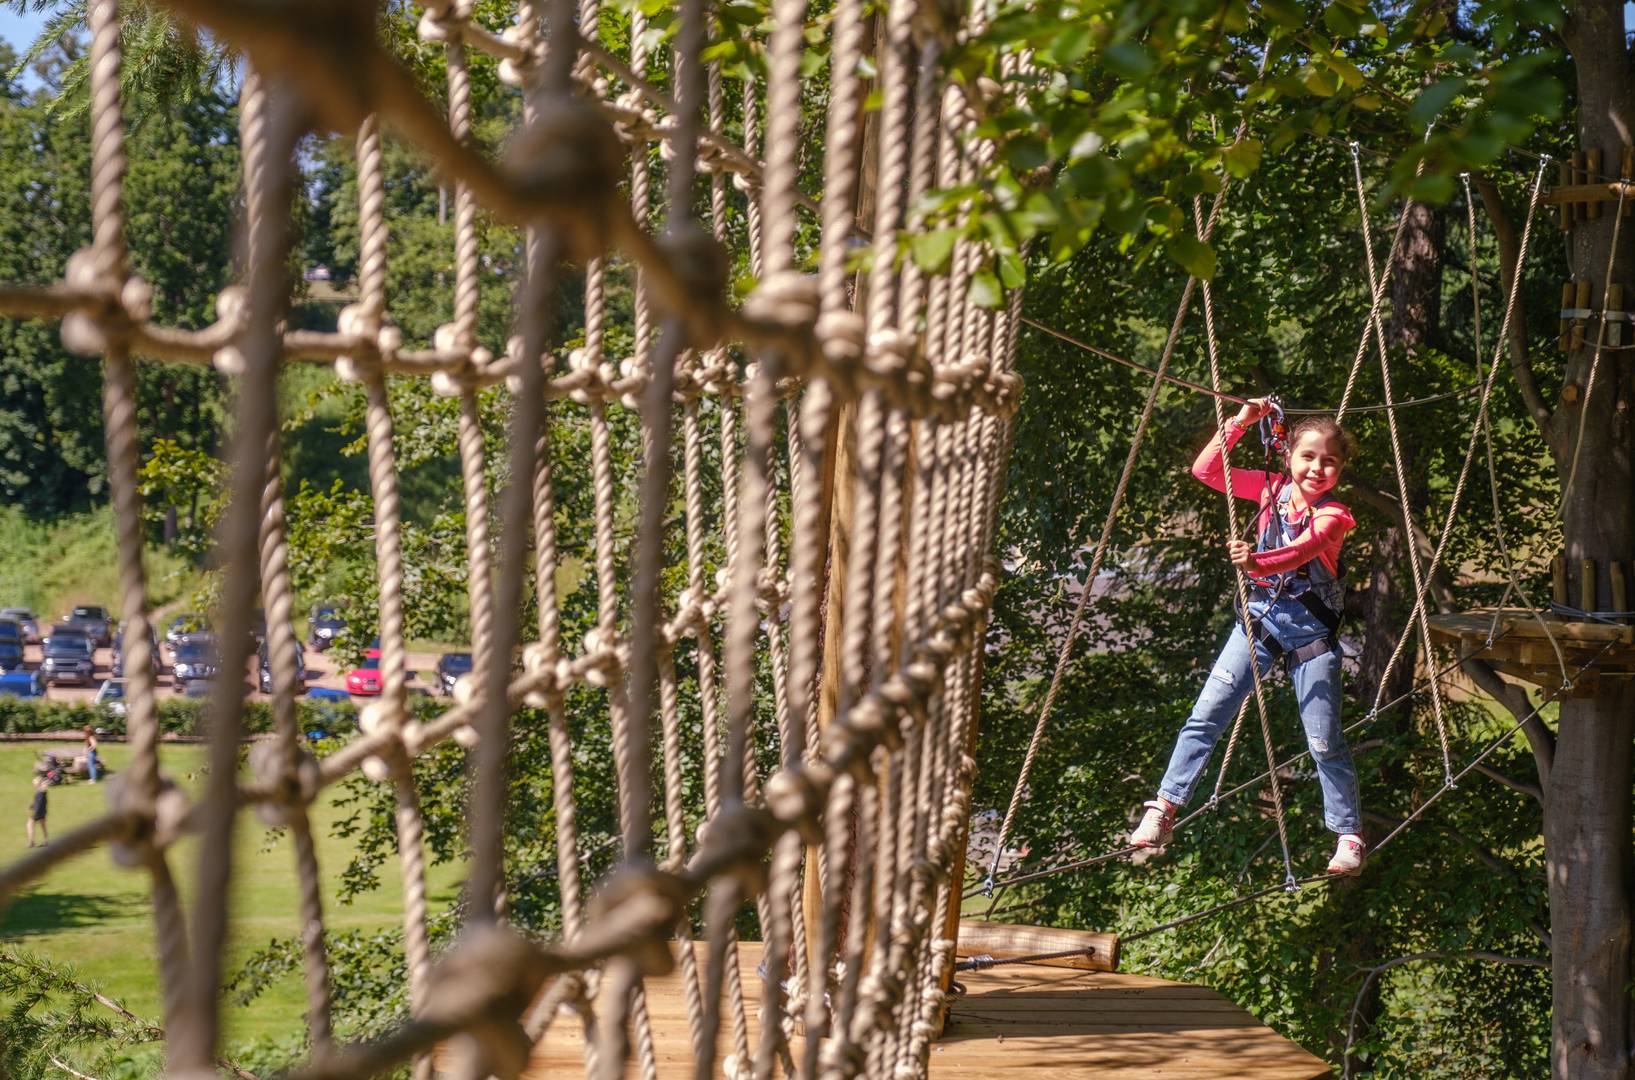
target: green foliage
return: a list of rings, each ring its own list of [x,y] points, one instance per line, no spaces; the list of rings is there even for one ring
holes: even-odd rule
[[[1268,154],[1307,153],[1312,141],[1342,131],[1395,159],[1387,189],[1440,202],[1452,197],[1456,173],[1498,162],[1508,143],[1520,142],[1559,113],[1563,97],[1553,34],[1564,14],[1548,0],[1522,5],[1492,2],[1453,8],[1427,0],[1389,8],[1354,0],[1246,4],[1130,0],[1057,0],[1001,5],[983,32],[959,44],[951,58],[966,104],[979,118],[975,137],[993,140],[997,151],[991,173],[963,180],[926,197],[910,231],[951,228],[991,245],[996,256],[1018,254],[1036,243],[1056,262],[1068,260],[1100,232],[1116,241],[1121,255],[1139,263],[1160,250],[1186,271],[1207,278],[1215,272],[1207,246],[1193,238],[1193,199],[1217,194],[1226,175],[1241,179],[1255,175]],[[977,301],[992,307],[991,283],[979,279]],[[916,244],[915,254],[929,269],[937,254]]]
[[[157,116],[130,135],[126,190],[127,228],[133,271],[153,286],[155,317],[174,326],[198,327],[212,319],[215,294],[229,281],[238,166],[236,121],[220,98],[202,95],[172,114]],[[47,323],[0,321],[0,491],[11,505],[46,514],[82,509],[103,493],[104,475],[99,369],[94,361],[69,355]],[[53,95],[30,102],[0,102],[0,279],[17,282],[45,282],[59,278],[70,254],[89,240],[89,164],[88,117],[52,114]],[[144,444],[160,433],[192,449],[214,450],[221,409],[219,379],[212,371],[180,365],[139,366],[137,416]]]

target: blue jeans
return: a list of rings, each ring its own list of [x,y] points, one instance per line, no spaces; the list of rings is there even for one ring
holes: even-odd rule
[[[92,782],[96,782],[99,778],[99,763],[97,751],[93,750],[88,750],[86,757],[86,763],[88,775],[88,779]]]
[[[1358,783],[1341,724],[1340,653],[1331,650],[1298,666],[1291,675],[1303,726],[1322,787],[1326,827],[1337,833],[1361,832]],[[1253,690],[1253,677],[1249,667],[1251,652],[1240,621],[1233,629],[1179,735],[1158,795],[1179,807],[1190,799],[1217,741],[1236,715],[1238,707]],[[1251,600],[1250,612],[1287,653],[1324,637],[1328,629],[1298,601],[1284,596],[1271,604]],[[1254,661],[1263,681],[1268,680],[1278,660],[1258,641],[1253,648]]]

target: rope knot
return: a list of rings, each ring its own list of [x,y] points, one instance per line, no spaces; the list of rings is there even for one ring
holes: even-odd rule
[[[701,832],[698,855],[701,862],[722,866],[724,872],[736,878],[745,896],[755,896],[764,889],[767,866],[763,855],[771,847],[780,831],[777,818],[767,809],[747,806],[740,803],[723,809]]]
[[[255,743],[249,751],[249,764],[252,772],[271,795],[270,799],[258,802],[255,807],[256,816],[269,827],[288,826],[292,817],[291,810],[296,807],[309,805],[316,797],[321,785],[320,766],[315,756],[303,748],[285,746],[271,740]]]
[[[818,281],[815,277],[794,271],[782,271],[764,277],[744,301],[743,310],[745,316],[755,321],[774,324],[796,333],[810,333],[817,320],[819,305]]]
[[[181,837],[189,812],[187,795],[168,777],[160,776],[157,790],[150,803],[131,781],[129,773],[120,773],[108,779],[106,795],[110,809],[124,818],[126,828],[109,840],[110,856],[117,865],[127,868],[147,866],[159,852]]]
[[[823,763],[813,762],[777,772],[765,784],[763,795],[767,809],[784,826],[798,830],[808,844],[820,843],[824,834],[818,822],[824,805],[826,789],[832,774]]]
[[[829,364],[845,373],[841,376],[853,393],[857,392],[855,367],[860,364],[865,354],[866,337],[864,320],[860,314],[851,310],[839,309],[824,312],[819,316],[814,327],[822,355]]]
[[[603,925],[623,931],[633,947],[621,951],[646,976],[662,976],[673,970],[674,960],[667,941],[679,919],[686,915],[687,887],[676,877],[648,864],[628,866],[614,873],[591,902],[591,916]]]
[[[504,28],[500,35],[503,40],[521,51],[521,59],[509,57],[503,58],[498,65],[497,76],[501,82],[508,86],[519,88],[524,86],[533,67],[537,64],[539,57],[535,55],[535,42],[532,28],[522,23],[515,23]]]
[[[460,1028],[461,1034],[449,1042],[450,1070],[457,1075],[495,1076],[513,1080],[524,1072],[532,1045],[519,1021],[541,989],[546,979],[545,958],[539,947],[513,931],[496,925],[471,929],[440,958],[430,975],[428,993],[420,1016],[426,1022]]]
[[[656,242],[682,284],[685,307],[679,312],[687,321],[693,346],[704,348],[719,342],[724,329],[719,320],[710,314],[718,309],[716,301],[726,290],[730,268],[729,257],[722,244],[708,231],[690,221],[671,226]]]
[[[544,204],[565,238],[567,258],[585,262],[602,252],[604,238],[612,232],[612,219],[624,168],[624,153],[621,143],[593,103],[558,97],[546,103],[535,120],[518,134],[506,155],[507,166],[524,201]]]
[[[585,634],[583,641],[585,654],[583,659],[586,665],[584,676],[586,683],[604,689],[616,678],[621,665],[620,651],[623,645],[615,632],[594,628]]]
[[[468,14],[450,0],[430,0],[425,5],[422,15],[417,24],[417,35],[421,41],[431,44],[447,44],[460,40],[464,23]]]
[[[365,758],[360,770],[373,782],[380,783],[405,774],[410,767],[410,753],[404,738],[404,714],[399,703],[382,699],[364,706],[358,713],[359,729],[377,743],[376,752]]]
[[[65,348],[77,354],[90,355],[105,353],[113,346],[129,341],[137,326],[151,318],[152,288],[137,277],[128,277],[122,281],[105,269],[94,248],[84,247],[71,254],[65,268],[65,283],[81,295],[81,304],[62,318],[59,333]]]

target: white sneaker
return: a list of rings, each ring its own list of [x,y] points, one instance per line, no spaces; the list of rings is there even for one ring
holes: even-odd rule
[[[1365,853],[1365,843],[1362,837],[1356,834],[1343,834],[1339,837],[1336,850],[1327,867],[1327,872],[1332,875],[1356,875],[1360,873]]]
[[[1143,804],[1146,809],[1144,817],[1130,838],[1130,845],[1137,848],[1150,849],[1165,846],[1171,838],[1175,824],[1175,815],[1164,803],[1154,800]]]

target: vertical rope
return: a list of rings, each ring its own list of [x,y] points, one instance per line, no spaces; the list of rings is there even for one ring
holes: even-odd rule
[[[1427,663],[1434,667],[1434,651],[1423,603],[1427,579],[1422,569],[1407,488],[1407,479],[1396,418],[1388,352],[1378,305],[1370,308],[1369,321],[1377,348],[1382,380],[1387,427],[1390,441],[1409,566],[1417,600],[1411,617],[1417,626],[1421,646]],[[1364,224],[1366,267],[1371,291],[1377,296],[1381,294],[1390,269],[1377,277],[1371,242],[1367,242],[1367,207],[1363,195],[1356,143],[1351,143],[1351,150],[1356,171],[1359,208]],[[1445,784],[1452,784],[1452,767],[1439,681],[1433,679],[1430,686],[1433,715],[1440,746]]]

